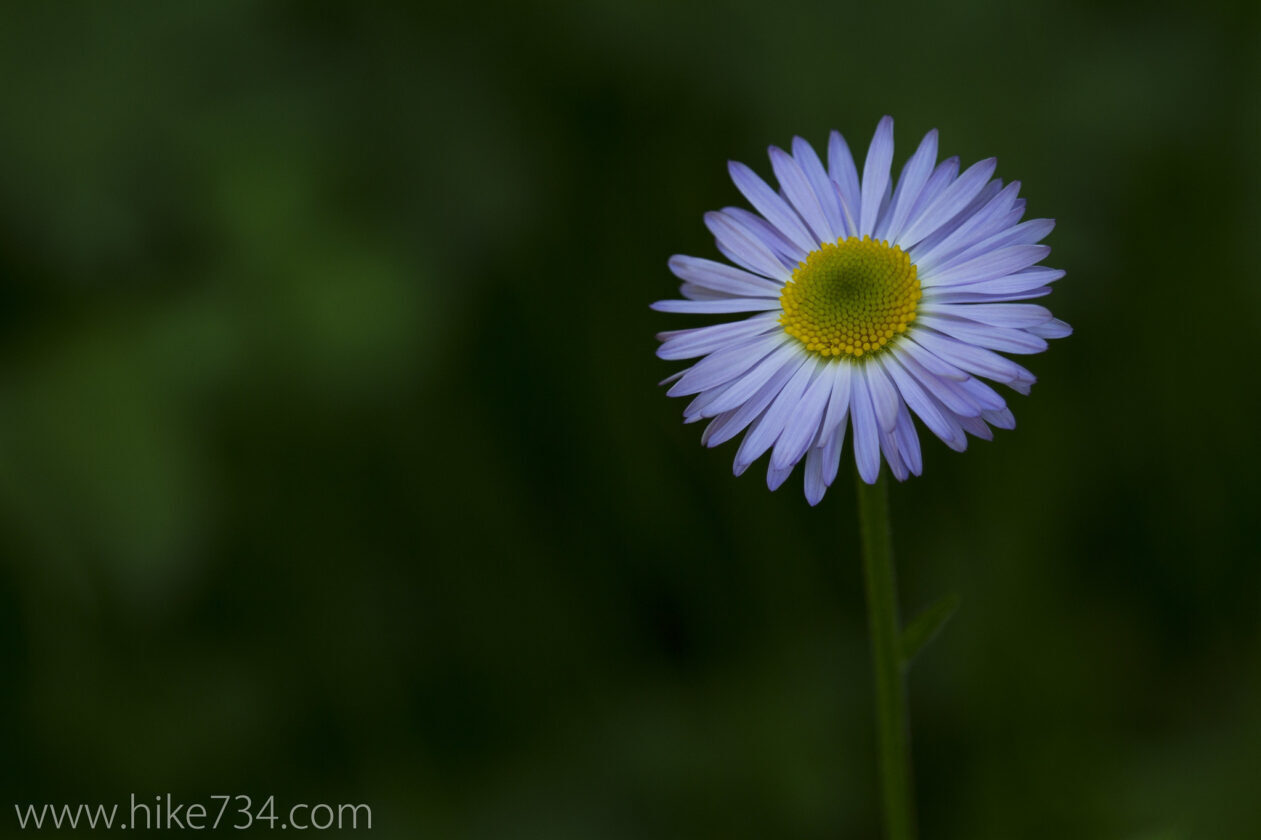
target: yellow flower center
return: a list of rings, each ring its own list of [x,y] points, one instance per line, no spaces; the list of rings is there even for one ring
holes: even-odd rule
[[[786,332],[801,341],[806,348],[823,357],[847,355],[856,358],[880,350],[915,318],[917,305],[922,295],[915,265],[899,247],[864,236],[824,244],[799,264],[779,297],[783,312],[779,320]]]

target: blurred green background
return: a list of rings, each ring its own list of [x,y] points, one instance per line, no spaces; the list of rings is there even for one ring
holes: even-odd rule
[[[953,589],[964,607],[911,674],[915,764],[924,838],[1244,838],[1261,836],[1261,534],[1257,521],[1259,122],[1261,28],[1256,5],[969,1],[933,6],[786,3],[567,2],[434,8],[405,3],[7,4],[0,18],[0,785],[8,803],[241,793],[288,802],[370,803],[375,835],[394,838],[864,838],[878,836],[869,670],[848,450],[836,490],[810,510],[795,479],[771,495],[758,469],[732,479],[733,445],[707,451],[656,382],[679,367],[654,359],[654,332],[701,323],[646,308],[676,290],[669,254],[717,255],[700,214],[741,200],[724,171],[730,157],[769,173],[764,147],[839,129],[861,150],[882,113],[897,118],[897,168],[926,130],[940,128],[942,155],[999,156],[999,177],[1022,180],[1031,217],[1057,217],[1049,264],[1069,271],[1047,302],[1077,333],[1028,363],[1041,383],[1012,404],[1021,427],[959,455],[925,440],[925,476],[892,489],[903,606],[909,614]]]

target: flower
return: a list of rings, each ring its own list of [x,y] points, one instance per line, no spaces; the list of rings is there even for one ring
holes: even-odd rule
[[[778,192],[742,163],[728,163],[733,182],[757,212],[731,206],[703,217],[729,264],[678,254],[668,261],[684,299],[653,303],[656,311],[715,314],[755,313],[741,320],[659,334],[661,359],[700,359],[666,381],[669,396],[694,396],[684,412],[685,423],[709,419],[701,441],[712,447],[745,432],[733,463],[737,476],[770,449],[767,485],[775,491],[804,458],[805,497],[816,505],[836,477],[847,428],[852,424],[856,467],[865,483],[876,482],[883,458],[898,481],[922,471],[921,449],[912,415],[953,450],[966,450],[968,434],[990,440],[993,427],[1014,429],[1014,418],[1004,399],[982,377],[1027,395],[1036,377],[1000,353],[1041,353],[1049,340],[1070,335],[1071,328],[1040,305],[1012,302],[1044,296],[1065,272],[1039,265],[1051,249],[1039,243],[1055,226],[1048,218],[1021,222],[1026,202],[1018,197],[1019,183],[992,179],[997,161],[987,158],[960,173],[957,156],[937,163],[937,131],[927,133],[895,182],[890,178],[894,120],[886,115],[878,124],[860,177],[846,142],[838,132],[830,133],[827,169],[810,144],[796,136],[789,152],[773,146],[768,150]]]

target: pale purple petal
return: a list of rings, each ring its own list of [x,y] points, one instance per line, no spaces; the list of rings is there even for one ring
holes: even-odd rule
[[[1042,266],[1036,266],[989,280],[952,286],[947,291],[972,292],[990,295],[1013,295],[1028,292],[1032,298],[1033,292],[1064,276],[1065,271]],[[1043,247],[1041,246],[1017,246],[1021,247]]]
[[[827,487],[823,479],[823,449],[819,447],[811,447],[806,456],[803,472],[805,495],[808,502],[812,507],[817,505],[824,497]]]
[[[917,216],[908,222],[907,230],[900,238],[904,248],[915,244],[952,219],[972,201],[990,179],[996,166],[996,159],[990,157],[970,167],[934,201]]]
[[[823,475],[824,483],[830,487],[838,474],[840,457],[842,452],[848,425],[847,416],[836,429],[822,439],[823,451]]]
[[[958,156],[952,156],[939,163],[933,171],[912,208],[908,218],[908,224],[922,214],[924,209],[932,205],[937,199],[956,179],[959,169],[959,160]],[[904,250],[909,249],[909,245],[904,242],[905,231],[898,237],[898,242]]]
[[[867,389],[866,378],[861,375],[854,375],[851,380],[851,398],[850,415],[853,419],[853,443],[856,463],[861,477],[867,484],[874,484],[879,474],[880,460],[880,434],[870,396]]]
[[[939,335],[928,330],[916,330],[911,340],[941,359],[964,370],[991,379],[1009,384],[1019,381],[1028,372],[1015,363],[991,351]]]
[[[745,164],[731,160],[728,165],[730,176],[737,187],[754,208],[769,222],[805,252],[813,250],[817,244],[807,231],[800,218],[779,195]]]
[[[908,372],[902,360],[905,354],[896,351],[881,358],[881,362],[896,385],[902,397],[910,408],[925,424],[933,434],[945,441],[951,440],[953,429],[939,409],[937,403],[929,398],[916,378]]]
[[[677,396],[695,394],[728,382],[749,370],[788,339],[783,334],[775,333],[767,336],[759,336],[737,343],[703,358],[684,373],[680,380],[667,392],[669,396]]]
[[[674,255],[668,262],[669,269],[679,279],[705,287],[743,297],[772,296],[778,297],[782,290],[783,284],[751,273],[721,262],[684,255]]]
[[[978,438],[989,441],[993,440],[993,433],[991,429],[981,417],[960,417],[959,422],[968,433]]]
[[[978,241],[941,260],[934,268],[944,270],[983,254],[1014,245],[1034,245],[1050,233],[1054,226],[1054,221],[1049,219],[1036,219],[1015,224],[1015,210],[999,224],[994,224],[992,232],[988,230],[981,232],[987,235]]]
[[[831,228],[820,201],[806,174],[791,155],[776,147],[771,147],[770,154],[773,170],[787,198],[800,217],[806,222],[814,237],[813,248],[817,249],[819,242],[835,241]]]
[[[955,384],[956,388],[967,395],[968,399],[982,411],[999,411],[1006,407],[1006,403],[1000,394],[983,381],[974,377],[969,377],[968,379]]]
[[[928,372],[937,377],[954,380],[962,380],[967,378],[968,374],[957,367],[946,362],[913,342],[899,342],[899,349]]]
[[[842,211],[835,189],[819,157],[811,145],[800,137],[793,137],[792,150],[797,162],[808,179],[827,220],[826,240],[833,243],[843,236],[845,230]]]
[[[983,412],[981,416],[987,422],[998,428],[1006,430],[1011,430],[1015,428],[1016,422],[1013,413],[1007,408],[996,410],[991,410]]]
[[[1025,329],[1040,325],[1052,320],[1052,313],[1043,306],[1033,304],[999,303],[971,304],[920,304],[920,314],[934,314],[967,319],[991,325],[1019,329]]]
[[[879,210],[889,184],[890,170],[893,152],[893,119],[886,115],[879,122],[866,157],[861,184],[861,204],[859,224],[859,235],[870,235],[875,229]]]
[[[898,180],[888,218],[887,228],[880,237],[896,243],[916,202],[935,166],[937,154],[937,130],[933,129],[926,134],[918,148],[905,165]]]
[[[855,368],[851,363],[838,361],[831,363],[824,373],[830,373],[833,378],[831,395],[821,429],[821,435],[827,435],[844,423],[848,414],[850,398],[851,382]]]
[[[1046,341],[1023,330],[979,324],[955,318],[923,314],[916,320],[920,326],[931,328],[952,338],[980,347],[984,347],[1001,352],[1024,354],[1040,353],[1047,349]]]
[[[830,397],[834,378],[824,365],[820,365],[815,376],[787,421],[783,432],[775,444],[770,464],[778,468],[790,467],[799,461],[816,438]]]
[[[918,476],[922,474],[922,459],[920,443],[913,422],[905,404],[900,404],[899,412],[893,434],[894,439],[897,443],[899,453],[911,474]]]
[[[777,257],[790,270],[806,259],[807,253],[781,233],[778,229],[759,215],[746,209],[737,207],[725,207],[721,212],[730,216],[759,238]]]
[[[791,366],[794,371],[803,363],[807,355],[796,341],[785,341],[785,343],[736,380],[724,386],[704,408],[704,416],[713,417],[737,408],[756,394],[785,366]]]
[[[800,357],[795,361],[782,366],[775,373],[744,405],[722,414],[714,419],[702,434],[702,444],[712,447],[729,440],[749,425],[779,393],[787,382],[805,362],[805,357]]]
[[[775,299],[761,298],[723,298],[711,300],[667,300],[654,302],[650,306],[653,310],[662,312],[716,314],[750,312],[767,311],[780,309],[779,301]]]
[[[694,358],[705,355],[747,337],[778,329],[777,315],[755,315],[743,320],[697,328],[659,333],[656,337],[663,344],[656,350],[659,358],[670,360]]]
[[[1071,326],[1062,320],[1057,319],[1053,319],[1046,323],[1030,328],[1030,331],[1039,336],[1046,339],[1057,339],[1066,337],[1072,334],[1073,330]]]
[[[791,276],[791,272],[761,240],[744,226],[728,215],[717,212],[709,212],[704,215],[705,224],[721,245],[725,247],[734,261],[754,272],[770,278],[785,281]]]
[[[752,425],[742,441],[735,457],[736,463],[747,464],[756,460],[774,444],[797,409],[808,386],[817,369],[817,363],[813,355],[796,371],[760,418]]]
[[[934,377],[922,369],[917,369],[908,364],[907,367],[924,388],[925,393],[939,402],[945,411],[947,419],[953,418],[978,416],[983,409],[978,406],[959,381]],[[969,377],[969,381],[975,378]]]
[[[836,184],[838,198],[842,203],[847,224],[846,235],[856,235],[858,231],[858,219],[861,195],[857,170],[849,148],[840,132],[832,131],[829,140],[829,171],[832,181]]]
[[[1048,245],[1013,245],[980,255],[948,268],[926,272],[919,278],[924,289],[944,286],[965,286],[999,278],[1028,268],[1047,256],[1051,252]]]
[[[891,431],[896,420],[900,398],[896,388],[880,364],[872,362],[860,366],[859,371],[866,380],[866,384],[876,416],[878,424],[882,431]]]
[[[767,478],[767,486],[772,492],[777,490],[787,479],[791,473],[794,465],[791,465],[785,468],[776,468],[773,464],[768,467]]]
[[[947,230],[943,228],[919,242],[911,251],[912,257],[923,270],[931,269],[972,244],[1000,229],[1016,198],[1020,187],[1020,181],[1014,181],[1005,188],[998,190],[957,225]],[[988,190],[983,190],[981,195],[986,195]]]
[[[898,444],[893,431],[881,431],[880,434],[882,451],[885,459],[894,478],[900,482],[905,480],[909,474],[908,468],[901,455]]]
[[[1015,291],[990,293],[978,291],[974,286],[930,290],[924,293],[923,302],[933,304],[954,304],[993,303],[1027,300],[1047,296],[1053,290],[1048,286],[1040,286],[1030,289],[1023,289]],[[990,283],[1005,284],[1007,278],[1003,278]]]

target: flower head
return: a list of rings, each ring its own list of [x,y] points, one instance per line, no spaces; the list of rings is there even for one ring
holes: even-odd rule
[[[991,440],[993,427],[1015,428],[1005,400],[983,378],[1027,395],[1035,376],[999,353],[1041,353],[1049,340],[1070,335],[1071,328],[1040,305],[1013,302],[1043,296],[1065,272],[1038,265],[1051,251],[1039,242],[1054,228],[1051,219],[1022,220],[1025,202],[1017,196],[1020,183],[994,179],[995,159],[982,160],[960,173],[957,157],[937,163],[937,132],[928,132],[895,181],[889,176],[893,152],[893,120],[887,116],[879,122],[860,176],[844,139],[835,131],[830,136],[827,168],[807,141],[794,137],[791,153],[771,146],[769,159],[780,188],[776,191],[744,164],[729,163],[731,178],[756,212],[732,206],[704,216],[728,264],[689,256],[672,256],[668,266],[682,281],[682,298],[652,304],[658,311],[715,314],[755,313],[741,320],[659,334],[661,359],[700,359],[668,380],[670,396],[693,396],[684,413],[686,423],[709,419],[701,441],[711,447],[744,433],[733,464],[738,476],[769,449],[768,486],[776,490],[803,458],[806,499],[816,505],[837,475],[843,442],[852,425],[854,456],[862,480],[875,483],[883,460],[899,481],[923,469],[914,417],[952,449],[965,450],[968,434]]]

